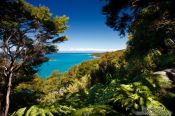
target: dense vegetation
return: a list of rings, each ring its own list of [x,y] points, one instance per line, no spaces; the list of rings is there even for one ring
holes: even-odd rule
[[[0,11],[0,116],[6,116],[8,115],[10,100],[11,89],[20,82],[30,80],[30,78],[36,72],[37,66],[44,62],[48,60],[44,54],[55,52],[57,51],[57,46],[54,44],[67,40],[66,36],[60,36],[59,34],[64,32],[67,28],[66,23],[68,19],[66,16],[58,17],[53,17],[50,12],[48,8],[43,6],[38,7],[34,7],[34,6],[28,3],[23,0],[1,0]]]
[[[15,99],[16,103],[10,105],[15,106],[19,107],[12,107],[11,111],[18,110],[12,114],[15,116],[19,114],[19,116],[25,113],[25,115],[36,114],[34,113],[49,115],[73,115],[77,116],[86,115],[90,115],[94,116],[99,115],[133,115],[140,111],[142,111],[147,108],[149,114],[152,110],[153,115],[159,115],[159,113],[163,113],[168,116],[173,110],[172,106],[175,100],[174,87],[174,82],[166,75],[164,75],[160,72],[153,73],[157,66],[155,63],[154,58],[160,55],[158,51],[155,51],[149,54],[139,61],[135,61],[133,66],[133,61],[129,62],[125,60],[126,50],[109,53],[105,53],[99,58],[92,60],[83,62],[79,65],[72,67],[69,71],[64,74],[60,74],[59,71],[54,71],[46,80],[42,80],[42,78],[35,75],[33,81],[19,84],[16,88],[12,98]],[[19,97],[21,94],[25,96],[23,98]],[[161,63],[168,65],[166,61]]]
[[[150,0],[107,0],[107,5],[103,8],[103,12],[107,17],[107,25],[115,30],[119,31],[122,36],[128,33],[128,44],[126,49],[118,51],[101,54],[99,55],[100,57],[93,60],[87,61],[73,67],[70,70],[63,74],[56,70],[44,80],[36,74],[32,77],[31,81],[22,82],[15,84],[11,95],[10,114],[13,116],[33,116],[37,115],[50,116],[65,115],[82,116],[86,115],[91,116],[102,116],[106,115],[113,116],[117,115],[121,116],[130,115],[164,115],[162,116],[170,115],[174,115],[175,111],[173,106],[175,102],[175,76],[174,72],[175,62],[175,32],[174,28],[175,26],[173,0],[162,0],[158,1]]]

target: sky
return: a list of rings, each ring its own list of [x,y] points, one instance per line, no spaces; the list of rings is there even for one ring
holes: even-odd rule
[[[105,22],[106,18],[102,13],[102,6],[103,8],[105,2],[103,2],[99,0],[28,0],[26,1],[36,6],[43,5],[48,7],[53,15],[56,16],[60,16],[65,15],[69,17],[68,26],[69,26],[68,30],[65,31],[64,35],[68,36],[69,40],[65,42],[58,45],[61,52],[62,51],[81,51],[79,52],[88,51],[97,51],[101,52],[106,51],[112,51],[116,50],[123,49],[126,47],[126,43],[127,39],[125,38],[120,38],[117,32],[107,26],[106,26]]]

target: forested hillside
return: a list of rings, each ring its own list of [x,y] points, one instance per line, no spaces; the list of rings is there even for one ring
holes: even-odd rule
[[[102,54],[93,54],[100,57],[93,60],[86,61],[74,66],[69,70],[63,74],[56,70],[44,80],[36,74],[36,70],[32,70],[33,66],[37,66],[46,60],[44,54],[52,52],[55,52],[55,47],[51,43],[49,44],[44,40],[37,44],[27,36],[23,35],[22,40],[18,38],[20,41],[13,39],[9,43],[17,46],[16,53],[14,58],[7,45],[8,41],[7,35],[17,29],[15,32],[19,37],[24,30],[19,24],[18,19],[23,23],[29,23],[27,27],[37,30],[43,29],[39,35],[40,39],[43,39],[43,33],[48,40],[52,34],[52,43],[59,42],[66,40],[65,36],[55,40],[58,34],[63,32],[67,28],[66,26],[67,16],[52,18],[47,8],[43,7],[36,8],[20,0],[20,2],[15,4],[20,6],[22,3],[22,7],[16,10],[15,6],[10,3],[16,12],[21,9],[25,9],[22,15],[17,14],[10,17],[2,15],[4,19],[0,20],[1,23],[7,27],[1,26],[0,25],[1,33],[5,33],[0,39],[7,42],[2,47],[6,54],[0,54],[0,59],[6,58],[5,60],[1,60],[2,69],[6,66],[5,62],[16,68],[9,67],[10,71],[6,69],[2,70],[1,73],[5,78],[1,78],[1,86],[4,90],[11,89],[9,114],[13,116],[65,116],[103,116],[107,115],[112,116],[131,116],[136,115],[165,116],[174,115],[175,111],[174,107],[175,101],[175,13],[174,0],[161,0],[157,1],[151,0],[107,0],[105,5],[102,10],[107,19],[106,24],[113,29],[120,32],[121,37],[126,36],[128,37],[127,49],[113,52],[109,52]],[[26,57],[24,65],[17,64],[21,62],[16,61],[17,55],[22,59],[24,54]],[[24,44],[25,48],[20,55],[18,46],[20,47]],[[42,17],[38,16],[37,11],[38,10],[46,15]],[[12,78],[12,85],[8,85],[9,79],[6,79],[7,77]],[[44,51],[36,49],[41,44]],[[28,54],[34,55],[36,57],[29,57]],[[15,33],[10,36],[15,38]],[[3,21],[7,18],[9,22]],[[0,7],[2,11],[5,7]],[[13,22],[13,18],[17,19]],[[19,65],[21,68],[15,67]],[[0,97],[4,96],[0,93]],[[8,14],[11,11],[7,10]],[[9,57],[4,56],[9,55]],[[38,60],[37,58],[42,58]]]
[[[42,80],[42,78],[35,75],[34,80],[30,82],[26,83],[22,83],[17,86],[13,95],[13,99],[17,103],[11,104],[19,107],[11,107],[16,109],[14,109],[11,111],[18,110],[12,114],[14,115],[29,114],[36,114],[38,110],[41,114],[58,115],[73,115],[77,116],[86,115],[133,115],[140,111],[140,112],[146,108],[147,108],[148,112],[151,112],[155,115],[159,115],[160,112],[168,115],[175,110],[171,107],[175,101],[174,86],[173,81],[164,71],[160,72],[156,72],[157,64],[155,64],[154,58],[161,55],[157,50],[149,54],[142,59],[138,59],[138,61],[126,61],[125,57],[128,51],[124,50],[122,51],[103,54],[100,58],[84,62],[79,65],[72,67],[69,71],[64,74],[59,73],[59,71],[54,71],[46,80]],[[24,98],[19,97],[20,95],[24,95]]]

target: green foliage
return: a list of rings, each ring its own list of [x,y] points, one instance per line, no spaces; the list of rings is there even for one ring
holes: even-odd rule
[[[114,84],[105,85],[101,84],[96,84],[90,88],[89,93],[87,97],[87,102],[90,104],[100,104],[102,105],[107,104],[109,103],[111,98],[112,98],[114,94],[116,89],[116,85]]]
[[[50,75],[51,76],[49,76],[45,79],[55,78],[59,78],[59,80],[62,76],[62,75],[58,70],[54,70]]]
[[[72,67],[66,74],[65,72],[65,77],[76,78],[80,78],[84,76],[84,75],[91,74],[92,71],[96,69],[97,65],[98,60],[97,62],[97,60],[92,60],[94,61],[86,61],[77,66]]]
[[[47,53],[52,53],[58,50],[55,44],[67,40],[66,36],[60,36],[59,34],[64,32],[68,27],[66,23],[67,23],[68,17],[64,16],[52,16],[48,8],[43,6],[36,7],[28,3],[24,0],[2,0],[0,8],[0,40],[1,44],[0,49],[1,53],[0,54],[0,58],[2,61],[0,62],[1,66],[1,75],[0,84],[1,89],[0,98],[0,115],[8,115],[9,108],[10,102],[9,104],[10,94],[14,91],[11,91],[16,85],[22,81],[27,81],[36,72],[38,66],[42,63],[48,60],[46,56]],[[52,94],[49,98],[53,98],[49,101],[45,95],[41,101],[48,101],[50,102],[54,99],[55,95],[52,91],[56,91],[54,89],[48,90],[49,86],[48,83],[55,84],[54,81],[48,81],[45,87],[43,91],[41,89],[43,81],[39,80],[34,84],[39,83],[36,90],[37,92],[50,93],[51,92]],[[30,86],[33,90],[35,88]]]
[[[37,75],[33,78],[35,78],[33,81],[25,83],[22,83],[17,86],[17,89],[22,90],[20,89],[24,89],[31,92],[32,93],[37,95],[37,100],[40,104],[47,105],[54,103],[58,98],[59,94],[58,90],[62,87],[61,84],[61,80],[59,78],[55,77],[50,77],[45,80],[44,81],[41,77],[37,77]]]
[[[33,94],[38,98],[31,98],[36,100],[36,104],[42,105],[43,108],[36,107],[30,108],[28,112],[39,110],[42,112],[47,109],[55,115],[110,115],[118,113],[128,115],[134,115],[134,111],[143,111],[146,107],[149,113],[153,109],[159,110],[163,112],[169,112],[170,106],[171,102],[166,102],[165,99],[170,98],[173,102],[174,98],[174,89],[172,81],[165,81],[165,77],[155,77],[152,75],[155,71],[170,67],[174,67],[174,30],[174,20],[170,14],[171,14],[172,9],[170,9],[172,1],[167,2],[162,0],[158,2],[150,1],[145,2],[142,0],[138,1],[134,0],[130,2],[126,0],[122,1],[110,0],[109,1],[102,11],[107,15],[107,24],[124,35],[127,29],[129,32],[129,39],[127,49],[115,52],[101,54],[100,58],[91,61],[87,61],[73,67],[63,75],[56,71],[54,71],[45,81],[36,76],[32,82],[20,84],[17,88],[18,92],[24,90],[30,91],[32,96]],[[44,38],[53,38],[54,34],[62,33],[67,28],[66,24],[67,18],[66,16],[52,18],[47,8],[46,7],[32,8],[34,7],[20,0],[21,8],[25,8],[25,15],[29,16],[32,20],[35,16],[37,21],[42,22],[44,28],[47,27],[46,31],[48,31],[51,35],[44,35]],[[7,28],[15,28],[19,26],[17,22],[7,21],[1,21],[2,25],[7,25]],[[64,36],[62,37],[57,37],[51,42],[61,42],[68,39]],[[44,46],[47,52],[51,52],[57,49],[53,46]],[[41,25],[34,21],[29,26],[36,29]],[[134,12],[122,12],[122,8],[131,8]],[[24,39],[29,44],[32,40]],[[27,109],[21,109],[19,112],[25,111]],[[23,104],[18,106],[18,108],[24,106]],[[28,98],[26,93],[24,98]],[[158,115],[156,111],[153,115]],[[29,106],[34,104],[25,104]],[[145,3],[145,7],[141,5]],[[166,80],[169,80],[167,76]]]
[[[110,107],[111,106],[103,105],[93,105],[95,106],[91,106],[84,108],[79,109],[75,111],[72,115],[75,116],[82,116],[86,115],[91,116],[100,116],[113,115],[117,115],[117,112]]]
[[[10,101],[11,99],[10,108],[10,112],[13,112],[20,108],[24,107],[28,107],[37,103],[37,98],[38,98],[37,94],[27,89],[15,89],[11,96]]]
[[[174,5],[174,0],[168,0],[170,1],[162,0],[161,0],[157,2],[153,0],[148,1],[140,0],[131,0],[133,1],[125,0],[121,0],[117,1],[113,0],[107,0],[107,4],[103,7],[103,11],[104,15],[106,15],[107,20],[106,24],[115,30],[120,32],[121,36],[126,34],[126,32],[132,33],[134,37],[132,41],[130,41],[129,45],[130,47],[134,47],[135,51],[140,50],[139,55],[149,52],[150,49],[154,48],[168,49],[165,47],[167,47],[164,42],[167,38],[171,38],[172,41],[174,41],[173,37],[174,35],[174,30],[173,32],[174,26],[174,13],[173,15],[174,10],[173,3]]]
[[[23,108],[22,108],[12,114],[11,116],[54,116],[48,109],[44,109],[34,105],[34,106],[29,107],[31,108],[25,108],[27,107]]]
[[[90,79],[89,75],[86,75],[84,76],[80,79],[74,79],[70,85],[65,89],[65,92],[63,96],[59,98],[61,99],[58,100],[58,104],[59,103],[63,105],[73,106],[75,108],[83,107],[87,105],[87,103],[85,102],[87,94],[88,94],[88,89],[90,86]]]
[[[13,113],[11,116],[56,116],[54,115],[60,116],[65,115],[69,115],[76,110],[74,108],[60,105],[53,105],[45,107],[37,106],[38,105],[34,105],[30,107],[27,107],[21,108],[14,112]]]
[[[153,108],[163,112],[169,112],[163,104],[159,102],[156,98],[152,93],[148,87],[143,85],[139,82],[136,82],[128,85],[122,84],[118,87],[116,92],[111,100],[115,103],[118,108],[122,108],[123,111],[124,109],[126,113],[129,109],[129,114],[132,114],[133,111],[140,111],[144,109],[145,108]]]
[[[93,115],[135,115],[136,112],[147,110],[148,114],[149,113],[154,110],[153,115],[158,115],[158,110],[164,113],[170,114],[170,110],[174,110],[169,106],[172,102],[165,100],[168,98],[174,101],[174,91],[169,91],[166,89],[173,89],[173,82],[169,80],[167,76],[166,77],[155,77],[156,73],[154,75],[153,73],[161,62],[160,58],[163,55],[157,50],[152,50],[150,53],[141,58],[135,57],[126,61],[126,56],[124,57],[127,53],[126,51],[120,52],[106,53],[100,58],[90,61],[83,62],[82,64],[75,66],[66,73],[62,75],[57,71],[55,71],[45,80],[40,79],[36,76],[34,80],[28,88],[30,88],[38,94],[38,103],[51,112],[55,115],[86,115],[84,114]],[[26,85],[20,84],[19,87],[25,87]],[[57,90],[58,94],[53,95],[52,93],[55,93]]]
[[[159,69],[165,69],[171,67],[175,67],[175,62],[174,64],[175,56],[174,52],[170,53],[169,53],[161,56],[159,60],[160,60],[160,63],[158,65]]]
[[[174,76],[169,72],[161,71],[156,73],[156,71],[175,66],[175,57],[174,52],[175,44],[174,35],[175,37],[174,5],[173,7],[174,1],[170,0],[150,1],[138,0],[127,1],[129,0],[107,0],[106,5],[103,9],[103,13],[107,16],[107,25],[118,31],[123,35],[127,32],[129,33],[127,49],[114,52],[110,52],[99,54],[92,54],[100,58],[84,62],[71,68],[68,72],[62,74],[58,71],[53,71],[53,73],[44,80],[36,75],[34,75],[33,81],[27,82],[27,75],[34,73],[33,66],[37,66],[47,60],[44,55],[46,53],[54,52],[58,49],[51,43],[58,43],[67,40],[67,36],[58,36],[58,34],[62,33],[68,28],[66,24],[68,18],[65,16],[57,17],[52,17],[48,8],[43,6],[35,7],[22,0],[20,0],[13,2],[2,2],[0,9],[4,12],[0,13],[1,19],[0,18],[1,40],[8,45],[1,46],[2,50],[12,49],[8,47],[14,45],[16,49],[15,53],[19,61],[14,63],[14,71],[18,78],[13,82],[15,86],[17,85],[14,90],[11,98],[13,101],[11,105],[16,107],[10,110],[12,112],[17,109],[19,109],[11,115],[14,116],[20,116],[24,115],[28,116],[39,115],[47,116],[58,115],[70,115],[79,116],[88,115],[92,116],[119,115],[136,115],[137,112],[146,110],[147,115],[159,115],[160,110],[162,114],[169,115],[175,110],[171,107],[175,104],[175,97]],[[10,59],[3,60],[8,55],[12,59],[13,55],[5,54],[0,55],[0,63],[2,66],[6,66],[6,61],[10,62]],[[4,87],[6,83],[5,80],[0,79],[0,87]],[[26,79],[24,83],[17,84],[21,81],[18,77],[25,77]],[[25,60],[24,65],[18,65],[21,61]],[[37,38],[35,39],[28,37],[32,34]],[[21,70],[17,70],[19,66],[23,66]],[[31,30],[37,30],[34,32]],[[10,37],[13,39],[8,39]]]
[[[160,101],[170,110],[174,113],[174,108],[173,110],[172,106],[175,102],[175,89],[174,82],[170,77],[169,79],[169,75],[166,72],[160,71],[156,72],[155,72],[149,81],[152,81],[151,84],[152,82],[155,88],[155,95],[158,96],[159,101]]]
[[[61,116],[64,115],[69,115],[76,110],[77,109],[75,109],[70,106],[70,107],[62,105],[51,105],[53,106],[48,106],[47,109],[49,109],[50,113],[51,112],[55,115]]]

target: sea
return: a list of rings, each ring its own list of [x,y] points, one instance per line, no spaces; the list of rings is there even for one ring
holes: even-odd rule
[[[44,63],[38,68],[40,70],[37,73],[38,75],[44,79],[46,79],[54,70],[58,70],[59,72],[63,73],[67,71],[72,67],[75,65],[79,64],[84,61],[94,59],[94,58],[91,54],[93,53],[52,53],[54,54],[49,54],[46,56],[50,59],[48,61]]]

